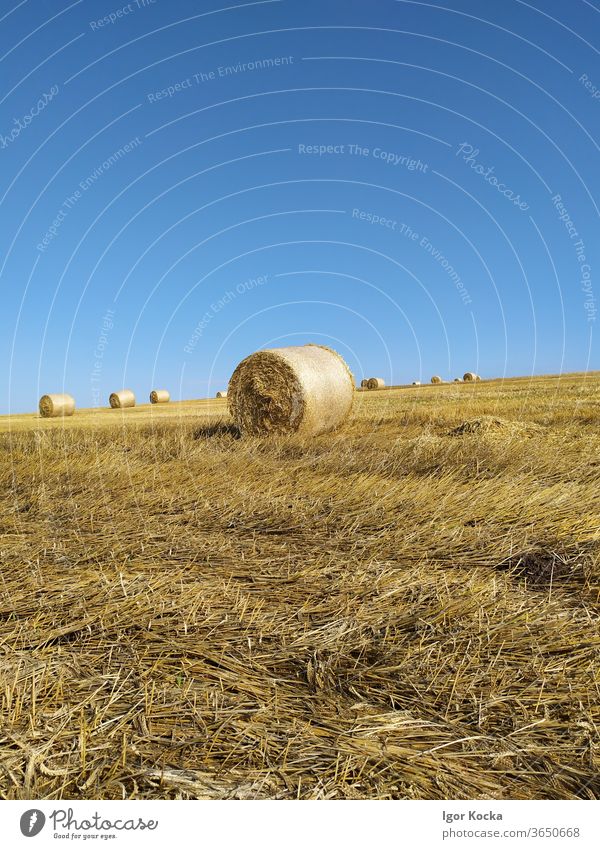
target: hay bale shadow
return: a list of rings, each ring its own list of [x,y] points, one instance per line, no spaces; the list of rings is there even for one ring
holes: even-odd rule
[[[202,425],[193,432],[193,438],[197,440],[202,439],[226,436],[228,436],[234,439],[241,439],[241,432],[236,425],[229,423],[213,423],[211,424]]]

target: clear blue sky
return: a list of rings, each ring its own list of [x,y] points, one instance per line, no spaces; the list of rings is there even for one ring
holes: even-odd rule
[[[469,369],[491,377],[600,368],[594,336],[599,280],[600,4],[579,0],[406,2],[402,0],[276,0],[248,3],[121,0],[3,0],[0,4],[0,258],[3,316],[0,412],[34,410],[43,392],[70,391],[80,407],[106,405],[109,392],[127,385],[144,401],[152,387],[169,387],[174,398],[204,397],[224,387],[238,360],[258,348],[316,341],[341,351],[358,378],[377,374],[394,383],[454,377]]]

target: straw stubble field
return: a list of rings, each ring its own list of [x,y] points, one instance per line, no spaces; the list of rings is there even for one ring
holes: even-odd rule
[[[337,433],[314,438],[238,439],[222,400],[80,413],[65,422],[24,416],[1,420],[2,469],[0,644],[1,731],[0,794],[6,798],[599,798],[600,620],[600,374],[357,393],[351,419]]]

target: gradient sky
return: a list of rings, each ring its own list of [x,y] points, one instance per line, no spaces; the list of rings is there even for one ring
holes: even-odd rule
[[[585,0],[409,2],[405,0],[277,0],[234,4],[165,0],[131,2],[1,0],[0,5],[0,267],[4,318],[1,345],[0,412],[34,411],[41,393],[69,391],[81,407],[106,405],[109,393],[126,385],[145,401],[151,388],[166,386],[175,398],[204,397],[224,388],[239,359],[259,348],[316,341],[340,350],[358,379],[377,373],[391,384],[428,379],[436,372],[448,380],[470,369],[486,377],[580,371],[600,368],[595,332],[599,269],[600,9]]]

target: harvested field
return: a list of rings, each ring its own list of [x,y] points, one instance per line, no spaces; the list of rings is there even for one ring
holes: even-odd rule
[[[356,393],[350,419],[335,433],[314,437],[241,438],[220,400],[77,412],[67,419],[16,416],[0,419],[1,474],[0,699],[2,722],[0,796],[11,799],[228,798],[394,798],[431,799],[600,798],[600,772],[600,373]]]

